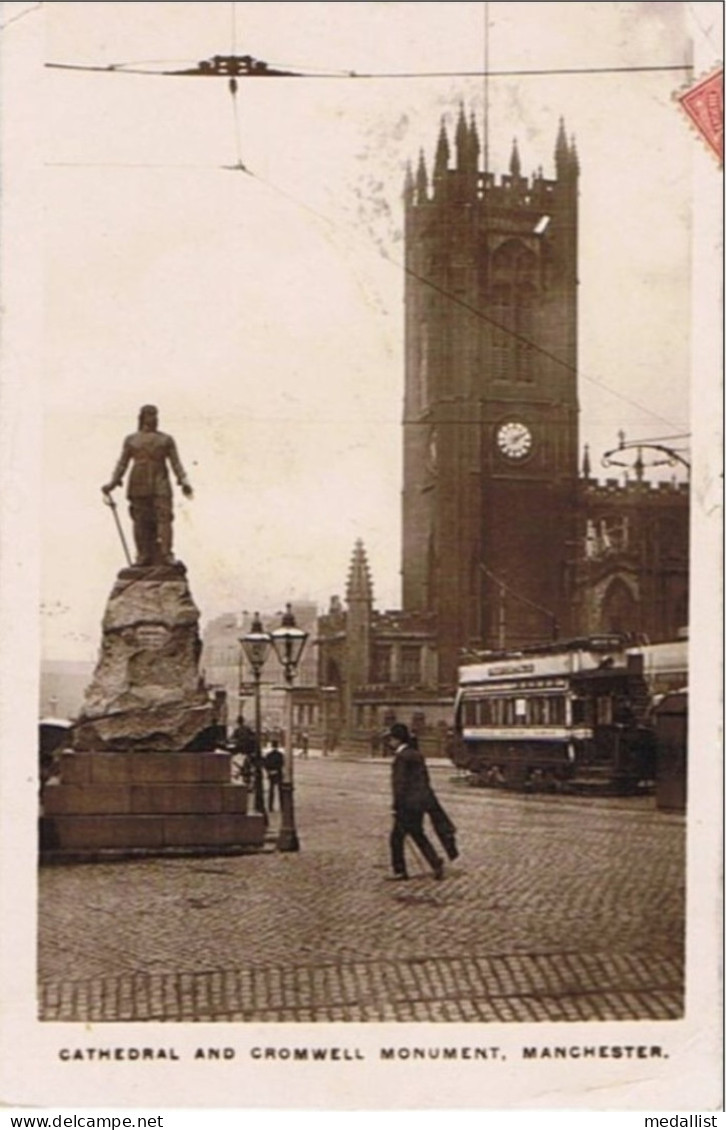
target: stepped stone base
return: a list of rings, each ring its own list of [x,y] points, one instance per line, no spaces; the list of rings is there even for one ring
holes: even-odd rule
[[[105,851],[156,854],[186,850],[211,851],[259,847],[264,843],[265,825],[261,814],[248,814],[248,789],[230,783],[229,754],[221,752],[66,752],[60,758],[60,782],[45,786],[40,832],[41,860],[69,853],[73,858],[96,857]]]

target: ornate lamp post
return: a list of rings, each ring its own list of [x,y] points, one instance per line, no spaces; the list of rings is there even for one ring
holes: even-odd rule
[[[292,733],[292,688],[295,675],[309,633],[297,627],[291,606],[288,602],[280,627],[272,631],[271,636],[274,649],[283,668],[286,686],[285,756],[281,789],[281,824],[277,844],[278,851],[294,852],[299,850],[299,842],[295,826],[294,809],[294,771]]]
[[[254,778],[255,810],[266,817],[262,773],[261,720],[260,685],[262,669],[267,659],[272,641],[270,634],[264,630],[258,613],[255,613],[250,631],[239,639],[253,674],[255,693],[255,735],[256,747],[254,755]]]

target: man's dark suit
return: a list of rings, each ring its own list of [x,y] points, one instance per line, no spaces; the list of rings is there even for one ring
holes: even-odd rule
[[[425,762],[420,752],[409,745],[403,744],[395,750],[392,771],[394,823],[390,836],[391,861],[394,875],[406,876],[404,845],[406,835],[410,836],[438,878],[442,872],[442,861],[423,830],[422,824],[424,815],[430,808],[433,795]]]

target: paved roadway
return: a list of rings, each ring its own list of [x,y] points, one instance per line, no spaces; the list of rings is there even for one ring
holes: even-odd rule
[[[466,788],[444,764],[431,770],[438,793],[458,825],[461,855],[438,884],[411,853],[409,883],[388,883],[389,767],[382,763],[311,759],[296,762],[296,804],[301,853],[280,855],[271,846],[253,855],[155,859],[46,867],[40,872],[39,1007],[43,1019],[67,1021],[163,1020],[174,1021],[492,1021],[668,1019],[683,1015],[684,818],[656,811],[652,798],[588,799],[519,795]]]

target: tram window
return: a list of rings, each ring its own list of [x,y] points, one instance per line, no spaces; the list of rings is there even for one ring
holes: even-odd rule
[[[565,722],[565,699],[561,696],[555,696],[550,701],[550,723],[556,725],[563,725]]]
[[[573,724],[581,724],[587,721],[587,701],[579,698],[572,698],[572,718]]]
[[[613,719],[612,698],[609,696],[597,696],[595,703],[595,720],[598,725],[608,725],[612,724]]]
[[[523,698],[518,698],[514,700],[514,712],[518,720],[523,720],[526,716],[527,711],[526,706],[526,700]]]
[[[467,726],[472,726],[476,724],[476,702],[472,701],[466,701],[464,705],[464,724]]]

